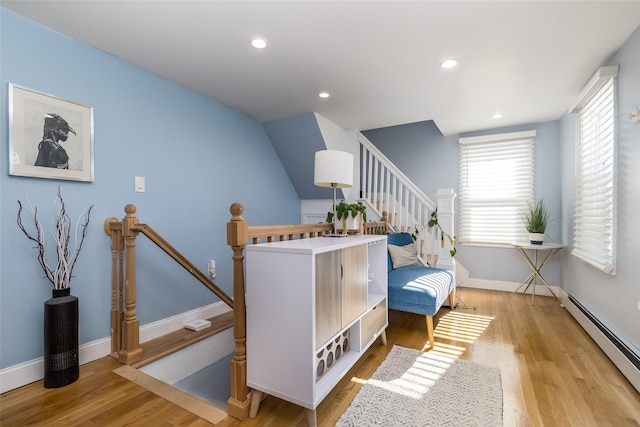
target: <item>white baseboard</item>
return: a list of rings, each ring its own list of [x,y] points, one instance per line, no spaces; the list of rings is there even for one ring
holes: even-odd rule
[[[225,313],[232,310],[224,303],[220,301],[213,304],[193,310],[155,322],[145,325],[140,328],[140,343],[143,343],[183,328],[185,324],[197,319],[208,319]]]
[[[500,281],[469,278],[458,284],[458,287],[464,287],[499,291],[510,292],[514,292],[522,284],[517,282]],[[543,296],[555,296],[543,285],[535,285],[535,294]],[[553,291],[560,295],[561,288],[556,286],[552,286]],[[533,285],[529,287],[526,293],[531,295],[533,291]],[[517,292],[523,292],[527,285],[525,285]]]
[[[142,343],[180,329],[188,322],[201,318],[207,319],[232,310],[222,302],[212,304],[140,327],[140,342]],[[5,368],[0,371],[0,394],[36,381],[42,380],[44,376],[44,361],[42,357]],[[79,347],[79,361],[81,365],[109,355],[111,351],[111,341],[110,336],[84,344]]]

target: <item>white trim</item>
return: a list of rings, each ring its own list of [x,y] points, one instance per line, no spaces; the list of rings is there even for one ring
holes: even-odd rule
[[[568,297],[568,294],[563,290],[561,290],[561,295],[564,305],[568,311],[587,333],[596,343],[640,394],[640,372],[620,351],[582,312]]]
[[[217,302],[207,306],[192,310],[160,321],[145,325],[140,328],[140,342],[142,343],[180,329],[187,323],[198,318],[210,318],[232,310],[222,302]],[[0,394],[14,389],[44,379],[44,361],[42,357],[5,368],[0,371]],[[85,364],[109,355],[111,351],[111,341],[110,336],[84,344],[79,347],[79,361],[81,365]]]
[[[301,201],[301,224],[310,224],[325,223],[328,212],[332,210],[332,199],[306,199]]]
[[[515,140],[532,139],[536,137],[536,130],[529,130],[531,131],[526,131],[507,133],[487,135],[471,137],[467,137],[459,138],[459,144],[469,144],[491,142],[502,142],[506,141]]]
[[[174,331],[182,329],[186,323],[199,319],[206,319],[223,314],[232,310],[224,302],[221,301],[196,309],[152,323],[140,327],[140,344],[162,336]]]
[[[599,68],[586,86],[582,90],[576,102],[570,107],[569,112],[570,114],[578,113],[592,97],[594,93],[598,91],[609,78],[618,76],[619,65],[612,65]]]
[[[480,289],[501,291],[508,292],[514,292],[522,283],[514,282],[470,278],[469,278],[462,283],[456,286],[461,287]],[[554,296],[544,285],[540,284],[536,286],[535,294],[542,296]],[[557,286],[551,286],[554,292],[558,293],[561,289]],[[533,288],[531,285],[526,293],[527,294],[532,294]]]
[[[3,393],[33,382],[37,381],[43,378],[43,359],[40,358],[13,366],[0,370],[0,393]]]

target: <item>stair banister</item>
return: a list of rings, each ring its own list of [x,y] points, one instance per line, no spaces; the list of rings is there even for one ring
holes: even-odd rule
[[[244,249],[248,240],[248,226],[242,215],[244,208],[240,203],[233,203],[230,208],[231,218],[227,225],[227,244],[232,248],[234,303],[235,301],[234,316],[234,340],[235,344],[234,357],[230,364],[231,386],[231,395],[227,402],[227,411],[229,415],[237,419],[244,420],[248,418],[250,406],[249,391],[246,382],[246,317],[244,271]]]
[[[389,222],[396,231],[413,232],[416,226],[424,227],[428,222],[431,213],[437,206],[377,148],[363,135],[358,132],[356,137],[359,145],[360,160],[355,167],[361,169],[358,174],[361,178],[360,187],[360,197],[370,201],[373,206],[379,211],[384,210],[388,212]],[[435,241],[436,239],[435,230],[424,229],[420,235],[420,239],[421,256],[426,258],[428,262],[433,265],[438,256],[439,248]],[[425,239],[428,245],[426,249],[428,253],[426,257],[423,252]],[[426,234],[430,236],[426,239],[422,238]]]
[[[112,265],[112,295],[111,326],[112,356],[117,357],[122,364],[132,365],[143,359],[143,354],[139,338],[139,321],[137,317],[136,302],[136,270],[135,241],[140,232],[162,250],[231,308],[234,309],[234,301],[192,263],[149,226],[145,224],[141,224],[136,216],[136,207],[132,204],[127,204],[125,208],[125,216],[120,222],[114,217],[110,217],[105,220],[104,227],[105,233],[111,237]]]
[[[384,168],[390,171],[402,185],[417,196],[428,208],[433,210],[436,207],[432,201],[405,175],[374,145],[362,134],[358,132],[358,140],[363,149],[372,156],[374,157],[377,162],[381,163]],[[360,187],[364,187],[363,182]]]
[[[136,208],[134,205],[130,204],[125,207],[126,215],[122,222],[123,235],[125,244],[125,266],[124,319],[122,327],[122,347],[119,352],[119,362],[129,365],[142,359],[142,349],[139,343],[139,320],[137,319],[136,302],[136,280],[135,257],[135,239],[138,234],[136,227],[140,220],[135,216]]]
[[[437,200],[438,218],[438,222],[444,232],[452,237],[455,236],[454,221],[454,200],[456,196],[452,188],[447,188],[445,189],[438,189],[436,194]],[[449,239],[445,237],[443,240],[444,242],[444,247],[439,256],[439,263],[438,267],[454,271],[456,266],[454,258],[450,255],[451,243]]]
[[[456,196],[452,189],[439,189],[436,195],[437,203],[433,202],[376,147],[361,132],[356,132],[356,139],[359,146],[355,151],[360,154],[359,160],[356,164],[356,175],[360,177],[359,196],[368,201],[379,212],[383,210],[387,210],[389,222],[394,230],[413,233],[417,227],[422,228],[427,225],[434,210],[438,208],[438,222],[443,231],[450,236],[454,236],[454,209],[453,201]],[[439,267],[455,270],[455,263],[449,252],[451,248],[450,242],[445,237],[443,247],[437,230],[426,228],[418,236],[418,245],[421,257],[425,258],[429,264],[435,265],[436,261],[440,261]],[[423,248],[426,242],[427,248]]]

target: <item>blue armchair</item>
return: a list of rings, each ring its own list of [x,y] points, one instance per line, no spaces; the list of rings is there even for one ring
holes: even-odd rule
[[[426,316],[427,330],[430,348],[434,347],[434,329],[433,318],[447,298],[452,309],[455,305],[455,274],[451,271],[443,269],[430,267],[422,264],[416,255],[416,250],[413,239],[409,233],[396,233],[388,235],[388,308],[396,310],[418,314]]]

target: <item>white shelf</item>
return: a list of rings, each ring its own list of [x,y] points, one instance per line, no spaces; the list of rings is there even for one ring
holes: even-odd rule
[[[366,235],[350,235],[346,237],[320,237],[308,239],[301,239],[282,241],[252,245],[246,245],[246,252],[256,251],[306,254],[310,255],[342,249],[360,244],[381,242],[386,240],[386,236]]]

